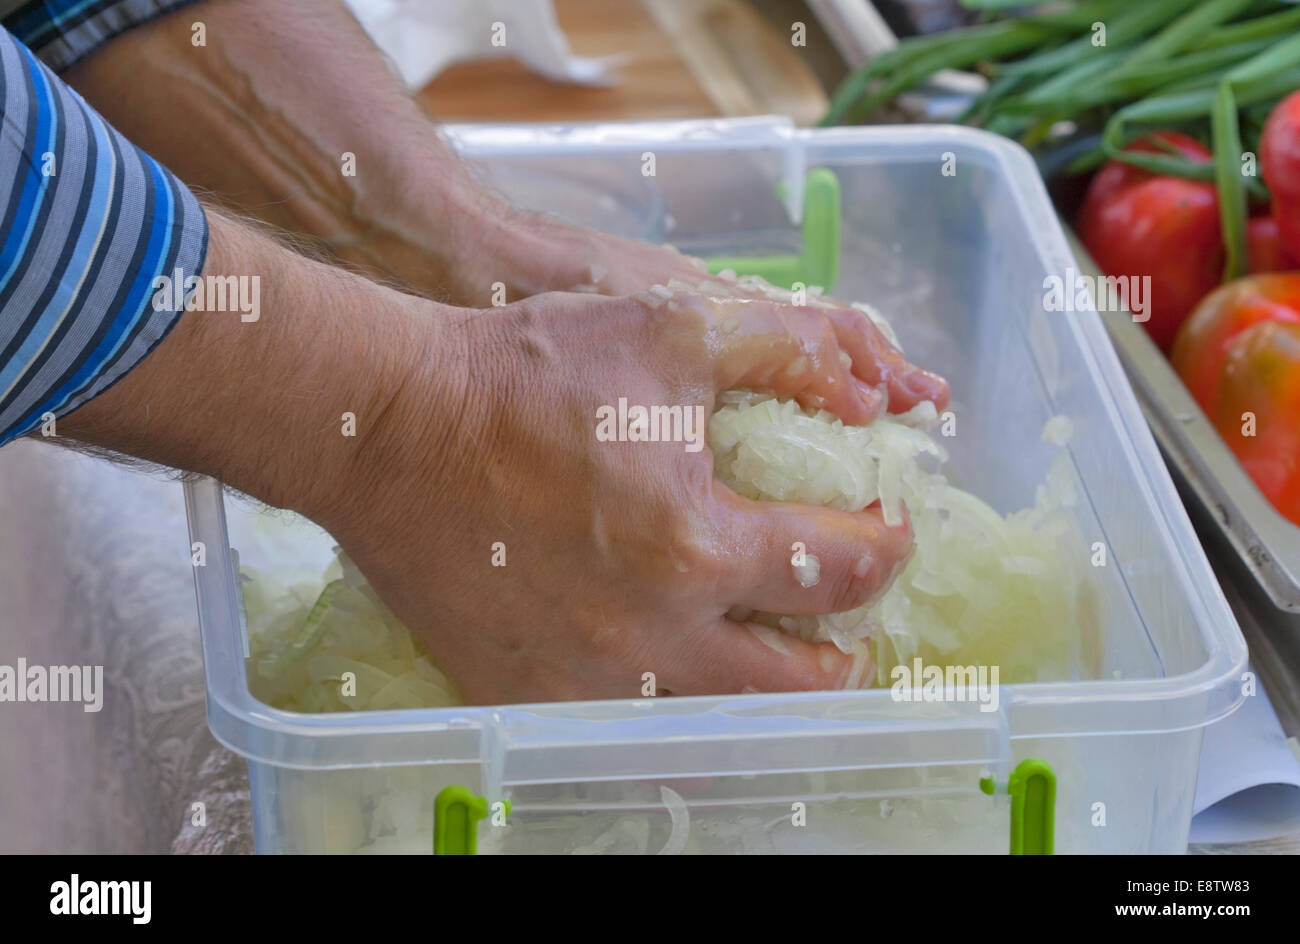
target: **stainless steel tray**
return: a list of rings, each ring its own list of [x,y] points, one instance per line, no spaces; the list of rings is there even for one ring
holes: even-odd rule
[[[1252,481],[1188,391],[1161,351],[1126,311],[1100,313],[1148,421],[1174,475],[1195,496],[1275,606],[1289,612],[1300,612],[1300,528],[1277,512]],[[1083,273],[1097,275],[1098,269],[1071,232],[1071,244]]]

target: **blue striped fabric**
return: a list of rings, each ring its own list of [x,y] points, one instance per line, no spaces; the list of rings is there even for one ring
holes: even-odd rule
[[[0,35],[0,315],[0,445],[80,406],[124,375],[161,341],[180,314],[171,300],[156,309],[153,282],[159,276],[200,274],[206,248],[208,226],[197,200],[170,172],[126,140],[7,31]]]
[[[0,0],[0,23],[36,54],[37,58],[57,72],[61,72],[108,40],[128,29],[189,4],[195,0]]]

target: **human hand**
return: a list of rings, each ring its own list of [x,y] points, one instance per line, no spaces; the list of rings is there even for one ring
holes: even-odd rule
[[[747,385],[834,411],[848,422],[868,422],[881,408],[878,384],[889,390],[889,408],[902,410],[931,397],[942,407],[948,395],[942,380],[908,366],[856,310],[791,307],[766,301],[649,293],[639,298],[552,293],[482,312],[438,308],[405,376],[339,487],[351,500],[332,502],[325,524],[398,616],[421,637],[471,702],[636,697],[652,671],[659,695],[836,688],[844,682],[852,661],[833,647],[783,639],[788,654],[771,649],[727,613],[737,608],[796,614],[833,612],[857,607],[885,588],[911,551],[910,527],[886,527],[877,508],[858,513],[743,499],[717,481],[702,437],[718,391]],[[597,438],[598,412],[621,399],[635,405],[683,408],[694,421],[695,442],[608,442]],[[820,581],[804,588],[790,565],[791,545],[798,540],[820,559]]]
[[[931,395],[940,408],[948,399],[944,382],[912,367],[880,340],[861,312],[692,295],[624,297],[553,293],[485,311],[438,306],[292,254],[236,221],[213,214],[205,276],[261,279],[261,317],[247,323],[236,313],[190,311],[155,351],[112,388],[58,421],[61,435],[217,478],[268,503],[297,510],[332,532],[397,615],[422,638],[471,700],[482,702],[638,696],[645,672],[654,672],[660,694],[836,688],[852,666],[834,647],[789,639],[775,652],[727,614],[742,609],[798,614],[855,608],[885,587],[911,549],[909,526],[886,527],[877,509],[856,513],[742,499],[717,482],[702,437],[718,391],[746,385],[835,412],[848,422],[867,422],[879,411],[882,388],[900,411]],[[598,411],[623,397],[631,404],[683,408],[680,442],[610,442],[597,438]],[[820,559],[820,581],[803,588],[789,562],[795,540]],[[492,566],[497,541],[504,547],[505,567]]]

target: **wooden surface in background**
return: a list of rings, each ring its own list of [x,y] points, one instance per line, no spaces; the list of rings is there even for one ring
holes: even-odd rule
[[[510,58],[476,61],[453,66],[434,79],[417,97],[440,121],[554,121],[649,120],[776,113],[789,114],[800,124],[814,123],[826,109],[826,95],[790,39],[755,13],[744,0],[555,0],[556,15],[574,54],[587,57],[624,56],[624,62],[613,71],[618,83],[608,87],[591,87],[548,81]]]

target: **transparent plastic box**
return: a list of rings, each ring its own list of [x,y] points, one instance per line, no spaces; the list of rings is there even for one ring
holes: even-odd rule
[[[435,796],[452,784],[512,807],[504,824],[478,823],[479,852],[658,852],[669,841],[673,820],[663,786],[682,798],[690,816],[686,852],[1007,852],[1010,798],[980,792],[982,777],[1002,787],[1021,760],[1043,758],[1057,773],[1055,851],[1081,853],[1177,853],[1186,849],[1203,728],[1240,705],[1246,650],[1095,311],[1049,314],[1042,305],[1045,276],[1065,275],[1074,262],[1033,163],[1021,148],[992,134],[947,125],[799,131],[777,120],[627,126],[455,128],[448,137],[511,200],[592,226],[709,255],[798,251],[801,184],[810,168],[832,169],[843,192],[839,299],[868,301],[890,316],[911,359],[944,373],[951,380],[961,433],[949,442],[955,480],[1005,513],[1031,504],[1054,449],[1039,439],[1046,420],[1064,413],[1074,424],[1069,454],[1081,499],[1075,511],[1086,542],[1104,542],[1105,656],[1099,679],[1004,686],[996,712],[972,704],[909,704],[892,701],[888,689],[311,715],[278,711],[251,698],[245,682],[240,614],[228,544],[256,567],[324,567],[329,539],[302,526],[270,524],[208,479],[186,484],[191,540],[207,544],[207,565],[195,568],[211,730],[249,762],[259,852],[431,852]],[[641,173],[647,151],[655,152],[655,175]],[[951,154],[957,175],[940,173]]]

